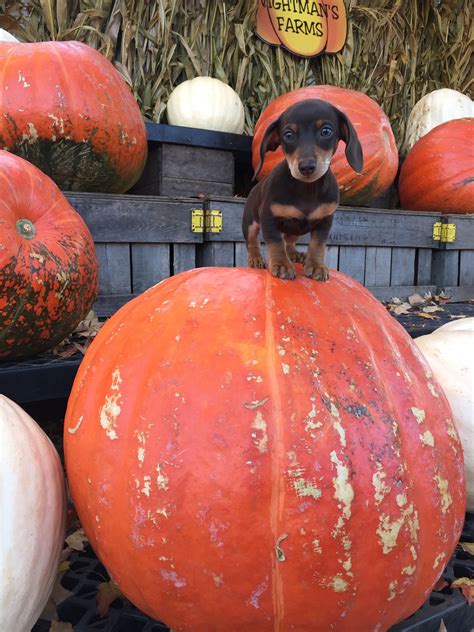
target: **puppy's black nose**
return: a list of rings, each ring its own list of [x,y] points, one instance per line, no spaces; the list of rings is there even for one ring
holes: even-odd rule
[[[300,160],[298,164],[298,168],[300,172],[303,176],[307,176],[311,175],[315,172],[316,168],[316,161],[313,159],[308,159],[304,160]]]

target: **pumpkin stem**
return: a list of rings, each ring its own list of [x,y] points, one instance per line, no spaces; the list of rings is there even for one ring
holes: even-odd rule
[[[36,229],[34,225],[30,220],[26,219],[19,219],[16,223],[16,228],[20,235],[26,239],[32,239],[36,234]]]

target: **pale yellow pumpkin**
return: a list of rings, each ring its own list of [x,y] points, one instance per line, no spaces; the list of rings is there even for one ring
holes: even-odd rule
[[[469,96],[465,95],[458,91],[447,88],[441,88],[433,91],[423,96],[414,106],[408,118],[404,146],[404,153],[408,153],[418,139],[426,134],[435,127],[447,121],[462,118],[474,116],[474,105]]]
[[[171,93],[167,105],[167,115],[168,123],[174,125],[212,130],[217,131],[242,134],[244,126],[244,110],[242,102],[238,94],[228,85],[217,79],[209,77],[197,77],[179,84]]]
[[[467,489],[467,511],[474,511],[474,318],[466,318],[449,322],[432,333],[415,339],[416,343],[422,352],[446,395],[451,406],[456,426],[463,446],[465,466],[465,473]]]
[[[59,559],[64,540],[66,507],[64,478],[60,459],[52,443],[36,422],[19,406],[4,396],[0,394],[0,537],[1,541],[0,558],[0,630],[7,632],[29,632],[41,613],[51,593],[58,570]]]

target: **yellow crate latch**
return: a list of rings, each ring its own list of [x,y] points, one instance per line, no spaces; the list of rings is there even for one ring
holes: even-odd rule
[[[219,210],[212,210],[192,209],[191,226],[192,233],[220,233],[223,228],[223,223],[222,212]]]
[[[456,238],[456,225],[452,223],[435,222],[433,226],[433,240],[438,241],[442,243],[453,243]]]
[[[205,231],[212,233],[221,233],[223,226],[222,212],[219,210],[206,210],[205,215]]]
[[[197,233],[204,233],[204,213],[203,209],[192,209],[191,228],[192,232]]]

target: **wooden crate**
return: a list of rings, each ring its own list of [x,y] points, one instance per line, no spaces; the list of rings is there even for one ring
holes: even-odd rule
[[[407,296],[415,292],[423,293],[429,291],[434,292],[436,288],[432,278],[433,249],[439,244],[433,239],[433,226],[442,216],[438,213],[427,213],[348,207],[342,207],[336,212],[327,250],[327,262],[330,268],[337,269],[351,276],[366,286],[374,295],[383,300],[396,296]],[[221,211],[223,224],[221,233],[206,234],[200,252],[199,265],[243,266],[247,264],[246,251],[241,229],[241,222],[244,200],[233,198],[212,198],[205,202],[208,209]],[[309,236],[305,234],[299,243],[303,246],[307,244]]]
[[[438,250],[434,252],[433,263],[433,279],[438,288],[442,289],[455,300],[464,301],[474,298],[474,215],[453,215],[443,215],[442,222],[446,228],[446,241],[440,242]]]
[[[145,169],[139,181],[129,193],[134,194],[169,196],[230,196],[243,187],[241,182],[235,182],[236,164],[240,175],[243,157],[249,161],[251,142],[251,137],[247,136],[160,124],[146,123],[149,154]]]
[[[168,276],[191,268],[203,266],[247,266],[247,257],[241,227],[244,202],[242,198],[216,197],[206,200],[149,196],[70,193],[67,197],[84,218],[94,237],[100,266],[99,293],[96,308],[100,316],[108,316],[127,301]],[[337,269],[351,276],[363,284],[381,300],[444,289],[456,300],[466,300],[474,296],[474,216],[442,216],[438,213],[423,213],[375,209],[341,207],[336,213],[327,251],[327,262],[330,268]],[[216,211],[222,222],[219,232],[193,232],[193,215],[200,214],[202,224],[206,213]],[[433,238],[435,226],[441,223],[457,223],[456,241],[446,244]],[[308,235],[302,237],[300,247],[304,248],[308,241]]]
[[[85,220],[93,236],[99,262],[99,295],[95,308],[100,316],[109,316],[125,303],[156,283],[177,273],[197,266],[197,246],[202,243],[203,235],[191,231],[192,210],[196,207],[202,209],[202,203],[196,200],[147,196],[77,193],[67,193],[68,199]]]

